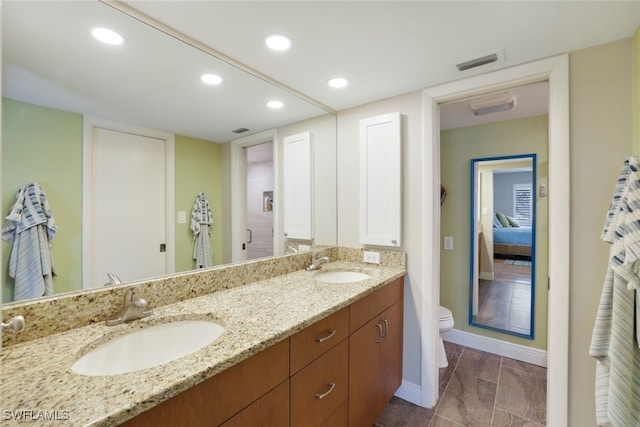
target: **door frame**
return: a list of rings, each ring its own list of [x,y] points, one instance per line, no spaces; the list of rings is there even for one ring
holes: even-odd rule
[[[93,242],[92,228],[93,229],[91,210],[92,210],[93,198],[91,190],[92,186],[92,160],[93,152],[92,148],[93,128],[101,128],[164,140],[165,144],[165,206],[166,274],[175,273],[175,229],[174,206],[175,182],[175,135],[173,134],[84,115],[83,120],[83,178],[82,227],[82,276],[83,280],[82,289],[91,289],[96,287],[91,285],[92,267],[92,257],[83,255],[91,253]]]
[[[246,214],[246,158],[244,148],[272,141],[273,151],[273,178],[274,182],[273,195],[274,200],[273,211],[273,252],[274,256],[280,253],[277,249],[283,245],[281,226],[281,215],[279,191],[280,185],[279,150],[277,142],[277,131],[272,129],[230,141],[230,172],[231,180],[230,184],[231,226],[231,262],[245,261],[247,257],[247,251],[242,249],[242,244],[246,242],[247,219]]]
[[[570,234],[569,219],[570,215],[569,94],[569,65],[568,54],[562,55],[480,75],[426,89],[422,92],[424,148],[422,161],[424,174],[423,223],[422,249],[424,264],[424,289],[421,307],[422,331],[422,356],[421,360],[422,406],[433,407],[438,400],[438,347],[439,327],[438,310],[440,294],[440,131],[439,104],[481,93],[545,80],[549,80],[549,127],[548,131],[549,183],[549,275],[547,363],[547,425],[568,425],[569,289]]]

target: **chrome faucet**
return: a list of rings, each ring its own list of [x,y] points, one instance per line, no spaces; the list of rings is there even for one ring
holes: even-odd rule
[[[108,272],[107,275],[109,280],[108,283],[105,284],[105,286],[118,285],[123,283],[119,277],[113,273]]]
[[[308,271],[312,271],[320,269],[321,265],[330,261],[329,257],[325,256],[318,258],[318,252],[314,252],[312,256],[312,263],[305,269]]]
[[[152,314],[152,310],[146,309],[147,305],[147,301],[140,297],[135,297],[137,287],[131,287],[125,290],[123,304],[121,310],[117,313],[107,318],[106,323],[107,326],[112,326],[149,316]]]

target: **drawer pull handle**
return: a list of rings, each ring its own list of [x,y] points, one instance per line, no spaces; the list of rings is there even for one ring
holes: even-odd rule
[[[327,336],[323,337],[316,337],[316,342],[321,343],[322,343],[334,336],[336,332],[337,331],[333,329],[329,329],[329,333]]]
[[[328,384],[329,386],[329,390],[324,393],[321,394],[316,392],[315,397],[320,400],[324,398],[332,392],[335,387],[336,384],[332,382],[329,382]]]
[[[389,329],[389,324],[387,319],[384,319],[383,321],[385,325],[385,330],[383,334],[382,333],[382,338],[387,338]]]
[[[378,338],[376,339],[376,343],[380,343],[380,342],[383,337],[382,325],[381,323],[377,323],[376,325],[378,329]]]

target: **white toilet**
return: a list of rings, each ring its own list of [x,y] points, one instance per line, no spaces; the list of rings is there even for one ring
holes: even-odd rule
[[[448,366],[448,362],[442,338],[442,334],[450,330],[454,327],[454,321],[451,310],[441,306],[439,308],[439,333],[440,331],[439,340],[439,367],[443,368]]]

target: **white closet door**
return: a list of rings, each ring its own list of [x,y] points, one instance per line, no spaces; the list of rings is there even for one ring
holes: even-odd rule
[[[401,133],[400,123],[401,116],[398,112],[364,119],[360,123],[360,243],[373,245],[399,247],[401,243]]]
[[[165,243],[165,140],[94,127],[93,143],[92,188],[93,201],[92,212],[93,235],[92,262],[93,266],[91,281],[93,286],[99,286],[107,281],[107,272],[116,273],[124,282],[166,274],[166,252],[159,247]]]
[[[312,197],[313,191],[312,142],[310,132],[305,132],[283,138],[284,148],[284,230],[287,239],[294,239],[311,240],[313,236],[313,208]]]

